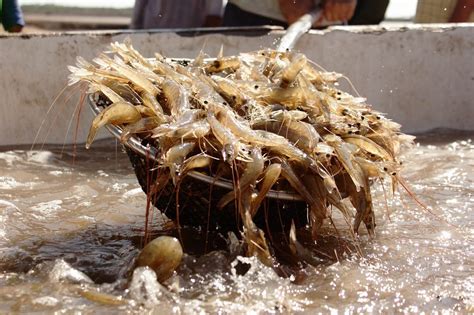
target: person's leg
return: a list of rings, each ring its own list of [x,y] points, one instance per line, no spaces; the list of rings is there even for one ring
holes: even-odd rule
[[[358,0],[354,15],[349,22],[350,25],[360,25],[379,24],[384,19],[385,13],[389,3],[389,0]]]
[[[228,3],[225,9],[223,21],[223,26],[229,27],[238,26],[253,26],[270,25],[274,25],[286,27],[287,25],[286,23],[269,18],[248,12],[241,9],[237,6],[231,3]]]
[[[4,0],[2,7],[2,16],[1,20],[5,29],[10,32],[20,32],[25,24],[23,17],[22,12],[17,0]]]

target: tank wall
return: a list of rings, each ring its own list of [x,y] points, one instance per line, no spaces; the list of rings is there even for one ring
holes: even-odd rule
[[[313,31],[302,38],[295,48],[302,51],[324,68],[346,74],[362,96],[367,97],[369,103],[402,125],[405,132],[419,132],[440,127],[463,129],[474,129],[472,123],[474,116],[473,106],[474,64],[472,54],[474,46],[474,24],[457,25],[412,26],[395,28],[367,27],[338,27],[323,31]],[[79,106],[82,87],[66,88],[52,108],[53,101],[67,84],[68,65],[74,65],[76,56],[81,56],[88,60],[105,50],[111,41],[120,41],[129,35],[134,46],[146,56],[151,57],[156,50],[166,56],[181,57],[194,57],[202,48],[212,56],[223,46],[225,54],[234,54],[266,47],[272,47],[283,32],[275,30],[266,36],[254,36],[211,34],[196,36],[181,36],[172,32],[152,32],[132,33],[124,32],[68,33],[39,36],[5,36],[0,38],[0,145],[43,143],[84,142],[93,116],[88,108]],[[109,136],[104,130],[99,137]],[[351,91],[347,84],[342,83],[346,90]]]

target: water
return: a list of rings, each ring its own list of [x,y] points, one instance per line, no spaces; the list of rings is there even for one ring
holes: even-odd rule
[[[362,234],[363,257],[355,255],[316,268],[308,267],[295,278],[283,278],[253,259],[243,258],[251,269],[244,275],[238,272],[237,261],[224,252],[215,251],[203,256],[187,256],[176,277],[171,279],[165,288],[156,282],[149,270],[137,270],[131,276],[130,265],[142,242],[146,201],[125,155],[116,148],[114,141],[96,142],[88,152],[79,147],[73,163],[73,148],[67,148],[61,156],[61,147],[49,146],[31,152],[26,148],[0,148],[0,313],[27,312],[80,311],[86,313],[141,313],[147,310],[158,313],[239,312],[290,313],[308,313],[344,310],[349,313],[388,312],[416,313],[443,310],[454,312],[472,312],[474,305],[474,218],[472,209],[474,202],[474,144],[471,140],[474,134],[444,132],[422,135],[420,144],[406,154],[404,176],[417,196],[430,207],[432,214],[416,206],[415,202],[405,194],[389,204],[391,212],[387,213],[382,191],[376,189],[375,206],[377,213],[377,237],[370,241]],[[165,219],[155,212],[155,228]]]

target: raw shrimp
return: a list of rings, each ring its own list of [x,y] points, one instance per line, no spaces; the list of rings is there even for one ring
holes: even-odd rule
[[[215,207],[227,212],[234,204],[235,218],[247,248],[247,255],[256,255],[266,265],[273,266],[275,262],[265,234],[253,221],[262,203],[269,194],[278,195],[280,189],[302,199],[309,207],[304,209],[315,240],[318,236],[325,221],[331,217],[333,206],[339,210],[349,227],[349,232],[352,237],[363,221],[370,236],[374,236],[375,218],[370,185],[376,179],[391,178],[393,192],[402,182],[399,176],[400,166],[398,160],[401,149],[413,142],[413,138],[400,132],[400,125],[386,118],[366,103],[366,99],[340,90],[337,82],[343,75],[325,70],[300,53],[279,51],[268,49],[224,57],[222,48],[216,59],[208,58],[202,50],[194,60],[173,60],[158,54],[149,59],[144,57],[127,40],[123,43],[112,43],[110,55],[102,54],[91,63],[79,57],[75,66],[70,67],[69,85],[84,82],[106,108],[93,121],[86,145],[90,146],[99,128],[107,123],[122,127],[122,143],[133,137],[157,149],[156,164],[153,170],[158,172],[147,190],[152,201],[161,192],[180,185],[184,176],[211,176],[219,187],[219,196],[204,196],[199,200],[208,202],[208,214]],[[293,254],[309,264],[319,265],[319,260],[297,240],[294,225],[292,225],[288,245]],[[179,207],[179,189],[176,189],[176,214]],[[355,219],[349,205],[345,198],[349,199],[355,211]],[[272,234],[271,228],[267,227],[266,233]],[[282,222],[286,228],[289,222]],[[209,219],[204,225],[209,226]]]
[[[229,162],[233,162],[237,157],[243,148],[242,144],[234,134],[226,127],[220,123],[212,113],[208,113],[207,120],[212,130],[214,135],[219,142],[222,146],[222,157],[224,161]]]
[[[231,56],[233,57],[229,57],[219,58],[210,63],[209,65],[205,66],[206,72],[210,74],[218,72],[227,71],[233,72],[237,70],[240,66],[240,59],[237,57]]]
[[[169,79],[165,80],[161,86],[163,98],[164,98],[167,105],[169,111],[173,117],[177,117],[185,112],[189,107],[188,99],[186,90],[180,85],[174,81]]]
[[[283,89],[287,87],[295,80],[297,75],[301,72],[306,65],[307,61],[305,55],[301,54],[297,54],[291,58],[290,63],[291,64],[287,65],[284,69],[282,69],[279,75],[281,76],[281,81],[280,85]]]
[[[264,165],[264,159],[261,153],[261,149],[257,147],[251,148],[250,156],[252,161],[247,163],[244,171],[238,182],[237,187],[234,187],[234,191],[232,191],[223,196],[217,204],[217,208],[222,208],[234,199],[239,192],[244,192],[250,187],[255,185],[257,179],[263,171]]]
[[[89,132],[86,143],[86,148],[90,148],[90,144],[91,145],[97,133],[98,129],[107,124],[113,124],[120,125],[128,123],[135,123],[141,119],[141,115],[139,111],[134,106],[129,103],[122,102],[118,102],[112,104],[99,114],[95,118],[92,123]]]
[[[191,153],[194,149],[196,144],[192,142],[185,142],[176,145],[170,148],[166,153],[164,157],[164,166],[169,167],[171,177],[174,183],[178,182],[177,181],[177,174],[179,174],[181,166],[183,162],[187,155]]]
[[[264,172],[263,179],[260,190],[256,197],[252,200],[251,209],[251,216],[253,217],[256,213],[262,202],[273,185],[277,182],[280,177],[281,171],[281,164],[275,163],[267,167]]]

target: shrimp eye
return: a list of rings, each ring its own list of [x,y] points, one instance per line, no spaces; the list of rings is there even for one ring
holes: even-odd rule
[[[206,100],[202,103],[207,104],[208,104],[208,101]]]
[[[364,120],[366,118],[363,116],[361,116],[361,120]]]
[[[261,55],[264,56],[265,56],[265,53],[262,52]]]
[[[341,100],[341,98],[339,97],[337,97],[337,100]]]
[[[348,134],[352,134],[353,132],[352,131],[348,131]]]
[[[255,85],[254,88],[257,89],[260,87],[257,85]]]
[[[223,105],[228,105],[227,102],[223,102]]]
[[[376,119],[379,120],[382,118],[380,116],[376,116]]]
[[[398,174],[395,172],[394,171],[391,175],[395,176],[396,175]]]
[[[401,161],[398,163],[401,165],[403,165],[403,162]]]
[[[332,156],[330,154],[326,154],[326,157],[329,158]]]
[[[386,167],[383,168],[384,171],[388,171],[388,168]]]
[[[237,98],[234,94],[232,97],[233,100],[236,100]]]
[[[342,94],[339,90],[337,93],[337,95],[341,95]]]

